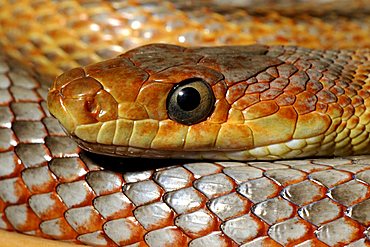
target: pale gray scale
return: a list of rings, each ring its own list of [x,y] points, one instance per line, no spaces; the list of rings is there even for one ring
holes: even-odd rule
[[[307,173],[311,173],[316,171],[320,171],[328,169],[328,167],[323,165],[311,164],[313,163],[308,162],[307,164],[303,163],[300,164],[299,162],[296,164],[293,163],[295,162],[288,162],[290,161],[284,162],[286,161],[281,161],[281,163],[288,164],[291,168]]]
[[[212,246],[226,246],[230,243],[230,239],[227,237],[221,232],[212,232],[212,233],[202,237],[194,239],[189,243],[189,247],[193,247]]]
[[[221,171],[221,167],[213,163],[209,163],[193,162],[195,163],[190,163],[184,164],[184,167],[193,173],[194,177],[197,178],[208,175],[217,173]]]
[[[49,149],[53,157],[78,157],[79,149],[77,143],[73,142],[71,142],[70,138],[66,136],[47,136],[45,139],[45,144]]]
[[[315,164],[324,165],[335,168],[339,168],[344,165],[349,165],[349,167],[352,167],[354,165],[349,158],[339,158],[335,159],[331,159],[333,160],[327,159],[315,159],[311,161]]]
[[[247,163],[253,167],[254,167],[267,171],[267,170],[280,169],[289,168],[289,166],[287,165],[277,163],[273,162],[266,162],[260,161],[262,162],[249,162]]]
[[[45,115],[42,109],[38,103],[30,102],[23,103],[21,102],[12,102],[11,104],[11,108],[13,112],[16,117],[16,120],[20,121],[24,120],[25,121],[40,121]]]
[[[43,221],[40,225],[40,230],[45,234],[51,237],[58,239],[62,238],[63,239],[66,230],[63,226],[64,221],[65,223],[65,219],[63,218],[56,218],[58,219],[54,219]]]
[[[16,172],[18,158],[16,156],[13,151],[8,151],[10,152],[0,152],[0,165],[1,163],[0,170],[0,177],[3,177],[10,176]]]
[[[64,181],[69,182],[76,180],[81,177],[85,175],[88,171],[86,167],[82,161],[78,158],[62,158],[58,159],[54,159],[50,161],[49,166],[50,170],[55,174],[55,176]]]
[[[131,210],[133,206],[132,202],[121,192],[111,194],[97,197],[93,202],[94,207],[95,207],[104,218],[114,218],[120,216],[125,216],[130,215],[132,214]]]
[[[176,227],[165,227],[167,228],[163,228],[156,230],[155,230],[148,232],[145,236],[145,241],[148,245],[153,247],[170,246],[177,244],[183,245],[188,241],[184,234],[181,230]]]
[[[21,231],[23,227],[25,222],[27,222],[29,210],[30,210],[27,204],[20,204],[18,205],[14,205],[8,206],[5,210],[5,214],[7,218],[13,227],[17,230]]]
[[[275,181],[280,185],[284,186],[295,182],[304,180],[306,176],[306,173],[293,169],[270,169],[272,170],[265,171],[264,174],[267,177]]]
[[[153,178],[166,192],[177,190],[191,185],[191,183],[194,179],[192,175],[189,171],[184,168],[180,167],[176,167],[176,168],[165,169],[165,170],[154,173]]]
[[[178,214],[188,213],[196,210],[202,207],[206,203],[206,199],[204,195],[199,192],[199,191],[192,187],[187,187],[189,188],[186,188],[171,192],[165,194],[163,199],[166,203],[167,204]]]
[[[45,117],[42,121],[46,128],[49,135],[54,136],[64,136],[66,135],[58,121],[58,120],[52,117]]]
[[[54,189],[54,184],[56,180],[55,176],[51,173],[48,167],[49,166],[40,166],[42,167],[31,168],[23,171],[21,176],[28,189],[33,193],[39,193],[40,191],[47,192]]]
[[[211,233],[213,229],[215,224],[217,224],[216,220],[213,216],[209,211],[204,209],[200,209],[200,210],[186,214],[183,214],[179,216],[175,219],[175,225],[181,229],[183,231],[189,236],[193,238],[201,236],[207,233]]]
[[[150,231],[156,229],[162,228],[166,226],[171,222],[168,220],[174,218],[173,213],[169,206],[168,205],[162,202],[157,202],[153,203],[138,207],[135,209],[134,214],[135,217],[146,230]]]
[[[49,151],[44,144],[18,144],[15,149],[16,153],[24,165],[24,166],[28,168],[33,167],[38,167],[43,165],[50,160],[51,160],[51,155],[50,157]]]
[[[0,106],[0,128],[10,128],[14,119],[14,115],[13,114],[8,106]],[[1,96],[1,92],[0,94]]]
[[[72,208],[66,211],[65,214],[65,218],[70,225],[77,233],[81,234],[85,233],[86,229],[100,229],[101,225],[99,225],[99,220],[101,220],[101,217],[99,213],[91,206],[86,206],[84,207]]]
[[[109,243],[109,241],[103,231],[97,231],[91,233],[83,234],[77,237],[77,241],[78,240],[87,245],[92,246],[107,246]]]
[[[298,214],[304,219],[319,227],[320,226],[325,223],[332,221],[339,218],[343,215],[344,211],[342,207],[338,204],[328,198],[323,199],[310,204],[303,207],[298,210]]]
[[[330,169],[331,170],[327,170],[314,172],[309,175],[309,179],[316,181],[328,188],[330,188],[342,183],[346,182],[352,179],[352,174],[348,172],[338,170]]]
[[[355,178],[360,181],[364,182],[368,184],[370,184],[370,170],[363,170],[365,171],[360,172],[355,175]]]
[[[0,183],[0,199],[6,203],[14,204],[19,203],[22,199],[23,196],[25,196],[24,191],[25,190],[21,190],[20,193],[16,193],[19,188],[18,184],[23,184],[20,178],[16,177],[14,178],[10,178],[1,180]]]
[[[155,182],[151,180],[146,180],[148,181],[143,181],[135,183],[129,184],[125,184],[123,188],[123,191],[128,198],[137,206],[143,205],[152,202],[158,201],[162,195],[162,190]]]
[[[52,213],[55,208],[58,208],[58,203],[62,203],[59,201],[57,202],[53,197],[54,196],[54,192],[48,192],[50,193],[39,194],[35,194],[31,196],[29,200],[29,204],[32,209],[39,218],[44,219],[51,218],[47,216],[49,215],[51,211]],[[62,212],[58,213],[62,215]]]
[[[37,121],[15,121],[13,124],[13,130],[18,139],[21,143],[44,143],[44,139],[47,135],[48,134],[44,126],[41,122]]]
[[[122,175],[118,174],[111,171],[92,171],[94,172],[89,172],[86,177],[86,180],[94,191],[97,196],[101,195],[108,194],[115,192],[120,191],[123,183]]]
[[[286,200],[285,200],[280,197],[274,197],[274,198],[263,201],[254,205],[252,209],[253,214],[254,214],[265,222],[270,225],[273,225],[277,223],[290,218],[294,215],[295,211],[294,205]]]
[[[353,219],[365,226],[369,226],[370,224],[370,199],[367,199],[351,207],[347,213],[348,216]]]
[[[26,88],[17,86],[14,86],[10,87],[10,92],[14,98],[15,101],[21,101],[26,102],[24,101],[33,102],[37,102],[40,98],[36,91]]]
[[[271,67],[267,69],[266,72],[267,73],[274,78],[280,77],[279,76],[278,72],[276,68],[277,67]]]
[[[308,69],[306,72],[310,79],[310,80],[314,81],[318,81],[322,78],[323,74],[320,72],[314,69]]]
[[[48,109],[47,102],[45,101],[41,101],[40,104],[41,108],[45,114],[45,117],[51,117],[51,115]]]
[[[276,183],[269,179],[265,177],[261,177],[261,178],[254,179],[243,183],[238,186],[237,191],[239,193],[254,203],[262,202],[263,201],[276,196],[279,192],[279,187]]]
[[[307,235],[310,230],[312,230],[308,227],[306,222],[296,217],[295,217],[271,226],[268,231],[268,235],[273,239],[284,246],[288,245],[288,244],[298,240]]]
[[[129,171],[124,173],[123,176],[125,182],[128,183],[133,183],[146,180],[151,178],[154,172],[153,170],[148,170],[144,171],[130,172]]]
[[[248,212],[251,203],[245,198],[235,192],[229,194],[212,199],[207,203],[208,208],[223,221],[227,220],[228,219],[240,216]]]
[[[16,136],[12,130],[7,128],[0,128],[0,151],[7,151],[11,149],[12,149],[13,146],[16,146],[17,142]]]
[[[362,183],[355,180],[352,180],[345,183],[339,185],[333,188],[329,191],[329,196],[334,200],[347,207],[353,205],[366,199],[367,199],[368,195],[370,192],[370,186]]]
[[[251,214],[246,214],[246,215],[225,221],[221,226],[222,231],[229,237],[235,241],[236,243],[240,245],[246,242],[259,236],[259,231],[261,231],[262,226],[260,222]]]
[[[36,89],[35,92],[39,93],[37,94],[40,95],[41,99],[39,99],[39,100],[43,99],[42,100],[46,102],[47,101],[47,97],[49,89],[47,86],[43,85],[42,86]]]
[[[35,89],[39,87],[39,83],[34,79],[21,70],[17,70],[15,71],[11,71],[8,75],[11,80],[13,86],[16,86],[21,87],[27,89]]]
[[[299,183],[293,184],[288,186],[284,188],[281,192],[282,197],[286,199],[299,206],[303,206],[325,197],[326,190],[325,187],[319,185],[308,180],[306,180]]]
[[[339,71],[340,69],[338,68],[330,68],[329,70],[322,72],[322,73],[324,77],[325,78],[331,81],[333,81],[337,80],[342,73],[342,71]],[[336,69],[338,70],[338,71],[336,71]]]
[[[127,241],[133,238],[133,236],[137,236],[137,232],[139,232],[140,224],[132,217],[128,217],[130,218],[125,218],[109,221],[108,222],[104,224],[104,231],[107,236],[115,242],[119,246],[128,244],[127,243],[127,242],[132,243],[132,242]],[[121,229],[118,232],[117,229]]]
[[[263,176],[263,172],[260,170],[256,168],[245,165],[243,166],[241,166],[227,167],[223,169],[223,172],[230,177],[238,184],[245,182],[249,180],[255,179]]]
[[[350,163],[337,165],[336,164],[335,169],[342,170],[350,172],[354,174],[358,173],[362,171],[369,170],[370,168],[369,160],[364,160],[362,161],[358,161]]]
[[[0,89],[0,105],[5,105],[9,104],[12,100],[12,96],[9,90],[10,89]]]
[[[205,195],[209,198],[213,198],[230,192],[234,189],[234,184],[232,180],[224,174],[220,173],[222,174],[217,174],[205,176],[193,182],[194,187],[196,188]]]
[[[81,205],[87,204],[89,200],[93,195],[93,192],[89,185],[88,185],[86,181],[82,180],[78,181],[69,183],[63,183],[58,185],[56,189],[56,191],[63,201],[67,206],[69,208]]]
[[[11,230],[11,226],[7,223],[9,222],[6,222],[4,218],[5,218],[5,215],[6,214],[2,213],[0,215],[1,219],[0,217],[0,228],[6,230]]]
[[[328,223],[316,230],[316,235],[319,240],[330,246],[334,246],[339,244],[343,245],[344,244],[348,244],[356,240],[358,235],[363,235],[362,229],[358,225],[354,224],[352,220],[343,217]]]

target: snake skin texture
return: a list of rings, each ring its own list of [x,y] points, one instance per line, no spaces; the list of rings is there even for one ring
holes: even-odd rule
[[[370,48],[369,1],[337,1],[333,11],[333,1],[326,1],[321,9],[304,2],[296,9],[287,9],[285,5],[268,3],[269,10],[263,9],[263,0],[251,13],[238,7],[238,1],[232,1],[227,8],[210,1],[188,5],[182,1],[164,2],[160,4],[156,1],[21,1],[0,1],[0,148],[0,228],[39,237],[66,241],[72,244],[83,244],[95,246],[342,246],[368,246],[370,241],[370,155],[337,158],[242,162],[124,159],[95,155],[81,150],[63,131],[55,118],[48,113],[46,101],[48,87],[56,75],[75,67],[82,66],[115,56],[136,46],[154,42],[164,42],[185,45],[251,44],[255,43],[297,45],[313,48]],[[309,13],[313,14],[295,16],[294,13]],[[282,14],[270,10],[287,12]]]
[[[301,246],[340,246],[346,244],[350,246],[362,246],[369,240],[366,227],[370,225],[370,156],[355,156],[347,158],[292,160],[269,162],[197,162],[169,160],[118,159],[95,155],[82,151],[65,134],[55,119],[48,114],[45,101],[47,88],[41,86],[36,79],[11,68],[5,60],[1,60],[0,135],[0,190],[1,228],[38,236],[97,246],[164,246],[168,245],[181,246],[188,244],[192,246],[274,246],[304,244]]]

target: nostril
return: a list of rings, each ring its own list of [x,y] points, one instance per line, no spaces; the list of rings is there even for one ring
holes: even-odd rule
[[[101,111],[101,108],[99,104],[95,99],[96,98],[89,97],[85,102],[85,109],[92,114],[93,117],[96,118],[98,117]]]

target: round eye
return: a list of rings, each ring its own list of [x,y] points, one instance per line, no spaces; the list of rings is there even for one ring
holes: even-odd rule
[[[183,124],[187,125],[191,125],[200,122],[204,120],[209,116],[213,109],[215,101],[215,98],[212,90],[208,83],[203,80],[199,78],[191,78],[183,81],[176,85],[169,93],[167,100],[167,110],[168,114],[171,119]]]

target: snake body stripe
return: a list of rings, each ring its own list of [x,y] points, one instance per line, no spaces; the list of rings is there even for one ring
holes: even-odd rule
[[[285,5],[275,6],[259,15],[250,15],[243,9],[230,7],[225,8],[205,2],[206,8],[199,2],[197,7],[166,2],[160,5],[149,1],[105,2],[77,1],[0,1],[0,46],[2,56],[0,60],[0,228],[39,237],[97,246],[183,246],[188,244],[192,246],[365,246],[369,244],[370,194],[370,155],[364,155],[338,158],[324,158],[254,162],[250,161],[238,162],[128,159],[110,158],[83,151],[67,137],[56,120],[48,113],[46,101],[48,87],[55,76],[73,67],[82,66],[115,56],[132,47],[151,42],[164,42],[191,45],[251,44],[255,43],[299,45],[312,48],[369,48],[370,44],[368,5],[367,1],[348,1],[344,13],[339,3],[334,9],[333,15],[320,15],[331,11],[330,0],[319,10],[314,6],[313,16],[295,16]],[[272,9],[287,10],[287,15],[268,12]],[[1,231],[0,236],[5,236],[15,243],[18,239]],[[313,5],[303,3],[301,13],[308,11]],[[262,12],[257,5],[256,13]],[[26,243],[31,247],[33,240]],[[360,81],[367,80],[362,75]]]

